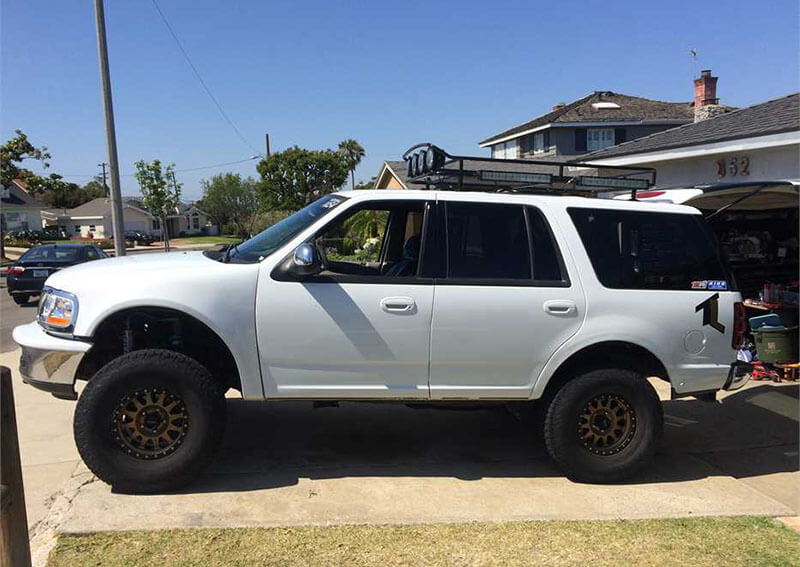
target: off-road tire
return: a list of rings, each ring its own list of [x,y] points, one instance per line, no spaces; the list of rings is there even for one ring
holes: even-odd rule
[[[226,414],[224,391],[205,367],[193,359],[176,352],[158,349],[145,349],[123,355],[106,364],[89,380],[77,403],[74,420],[74,437],[79,452],[84,462],[95,475],[113,487],[115,491],[130,493],[152,493],[173,490],[190,482],[213,458],[223,437]],[[147,389],[165,389],[181,399],[187,413],[187,426],[180,445],[169,454],[148,460],[132,456],[121,442],[116,428],[115,413],[121,401],[134,392]]]
[[[574,481],[600,483],[616,482],[630,477],[651,460],[659,444],[663,428],[663,408],[655,390],[645,378],[630,370],[616,369],[600,369],[590,371],[566,383],[557,393],[548,407],[544,424],[544,437],[548,452],[567,477]],[[627,443],[612,454],[597,454],[585,446],[579,435],[579,419],[590,402],[606,395],[619,396],[632,407],[635,428]]]
[[[23,295],[13,295],[12,297],[14,302],[18,305],[26,305],[30,300],[30,295],[25,294]]]

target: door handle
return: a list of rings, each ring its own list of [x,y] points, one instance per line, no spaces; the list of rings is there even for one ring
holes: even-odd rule
[[[571,315],[577,312],[577,307],[574,301],[568,300],[551,300],[544,302],[543,307],[546,313],[557,316],[564,316]]]
[[[413,311],[416,306],[415,301],[409,297],[388,297],[381,300],[380,304],[382,309],[387,312],[400,313],[407,313]]]

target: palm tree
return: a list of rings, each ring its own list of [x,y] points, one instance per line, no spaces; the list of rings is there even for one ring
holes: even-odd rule
[[[351,179],[352,189],[355,189],[354,174],[354,170],[366,153],[364,149],[356,140],[351,139],[347,139],[339,143],[338,148],[339,154],[342,155],[345,160],[347,167],[351,174]]]

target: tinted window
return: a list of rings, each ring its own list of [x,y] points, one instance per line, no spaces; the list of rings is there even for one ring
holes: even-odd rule
[[[481,203],[463,203],[447,202],[446,207],[446,224],[448,247],[448,265],[447,276],[451,278],[496,279],[531,279],[531,258],[524,210],[522,206]]]
[[[621,289],[644,289],[685,290],[693,288],[692,282],[698,282],[694,289],[706,289],[702,282],[727,279],[718,255],[715,241],[700,215],[641,212],[596,209],[570,208],[569,212],[581,238],[599,280],[605,287]]]
[[[24,261],[45,260],[74,261],[78,259],[82,251],[81,247],[73,246],[44,245],[36,247],[25,253],[20,259]]]
[[[541,212],[536,208],[528,207],[528,213],[531,236],[534,273],[534,280],[541,282],[563,282],[567,280],[562,270],[562,262],[546,220]]]

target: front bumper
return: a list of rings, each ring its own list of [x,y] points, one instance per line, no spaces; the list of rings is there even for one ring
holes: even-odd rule
[[[33,322],[15,328],[13,332],[14,341],[21,346],[20,371],[23,381],[37,388],[51,393],[57,398],[74,400],[78,397],[74,387],[78,366],[83,357],[92,345],[86,342],[55,337],[46,333],[38,323]]]

